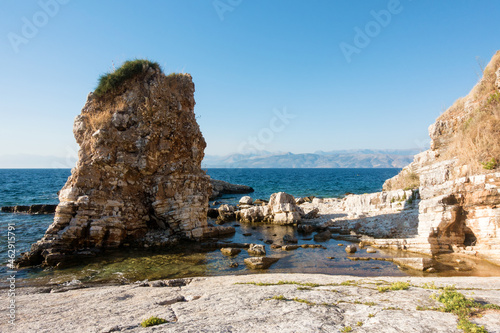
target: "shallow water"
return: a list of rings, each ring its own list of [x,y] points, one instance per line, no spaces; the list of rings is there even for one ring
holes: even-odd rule
[[[500,267],[481,260],[463,259],[455,256],[443,255],[436,258],[439,272],[430,274],[399,268],[391,262],[378,260],[356,261],[349,260],[344,248],[349,242],[339,239],[331,239],[322,243],[327,249],[300,248],[292,251],[273,250],[266,244],[267,255],[281,258],[270,269],[263,271],[247,270],[242,261],[250,255],[244,250],[234,258],[225,257],[219,250],[211,250],[194,243],[181,244],[173,250],[161,251],[123,249],[119,251],[107,252],[106,256],[85,261],[81,265],[61,270],[33,268],[21,270],[17,272],[18,285],[36,285],[59,284],[76,279],[86,283],[121,283],[147,279],[152,280],[185,277],[237,274],[282,273],[317,273],[339,275],[374,276],[401,276],[414,275],[437,276],[500,276]],[[254,198],[268,198],[271,193],[283,190],[296,196],[315,195],[329,197],[340,196],[346,192],[362,193],[380,190],[384,180],[397,173],[396,169],[210,169],[208,171],[214,178],[253,186],[257,191],[250,195]],[[70,170],[0,170],[0,206],[12,205],[51,204],[57,203],[57,191],[64,185]],[[19,254],[29,249],[30,245],[41,238],[53,219],[53,215],[0,214],[0,244],[6,244],[8,223],[16,225],[16,249]],[[270,226],[259,224],[240,224],[235,234],[219,240],[219,242],[252,243],[263,244],[263,240],[272,240],[279,244],[286,233],[299,238],[299,244],[313,244],[312,235],[298,234],[294,227]],[[359,250],[354,256],[383,258],[420,256],[405,252],[379,250],[376,254],[367,254],[365,250]],[[242,195],[226,195],[218,201],[236,203]],[[5,265],[7,252],[2,250],[0,260]],[[0,275],[6,275],[7,269],[3,265],[0,269]],[[239,267],[231,268],[231,263],[238,263]],[[466,261],[458,265],[457,259]],[[253,233],[246,238],[243,233]],[[5,282],[0,282],[0,286],[5,286]],[[226,225],[238,225],[234,222]]]
[[[243,249],[236,257],[226,257],[218,250],[209,250],[197,243],[185,243],[178,246],[173,250],[163,252],[138,250],[131,249],[106,253],[105,257],[91,259],[80,265],[64,269],[26,269],[18,272],[18,277],[22,279],[19,285],[59,285],[76,279],[84,283],[128,283],[141,280],[171,279],[185,277],[273,273],[310,273],[340,275],[371,276],[500,276],[500,267],[478,260],[465,259],[467,264],[458,265],[455,261],[458,257],[446,255],[436,258],[440,272],[430,274],[402,268],[389,261],[369,260],[351,260],[347,257],[391,258],[396,257],[420,257],[421,255],[400,251],[377,250],[375,254],[367,254],[365,249],[358,249],[357,253],[348,255],[345,251],[345,246],[353,243],[340,239],[330,239],[324,242],[314,242],[311,234],[307,235],[297,233],[295,227],[254,224],[239,224],[235,222],[227,224],[235,226],[237,232],[233,235],[218,240],[219,242],[238,243],[256,243],[260,244],[269,239],[279,244],[286,233],[298,238],[299,244],[322,244],[327,248],[301,248],[291,251],[284,251],[280,249],[272,249],[266,244],[267,256],[277,257],[281,259],[265,271],[248,270],[242,260],[251,256]],[[466,271],[456,271],[454,267],[460,266],[472,268]],[[238,267],[230,268],[231,263],[238,263]],[[253,233],[249,236],[242,236],[247,233]]]

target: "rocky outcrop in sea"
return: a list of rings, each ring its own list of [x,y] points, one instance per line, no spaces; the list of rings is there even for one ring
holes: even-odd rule
[[[90,93],[80,115],[76,117],[73,130],[76,140],[80,147],[78,162],[67,182],[59,194],[60,203],[57,207],[53,223],[42,238],[19,261],[19,265],[34,265],[38,264],[55,265],[105,249],[126,246],[143,246],[152,243],[158,246],[169,246],[179,239],[199,239],[209,230],[207,226],[207,210],[210,193],[210,179],[200,167],[206,144],[195,118],[194,84],[189,74],[174,74],[167,76],[159,69],[145,64],[140,72],[105,94]]]

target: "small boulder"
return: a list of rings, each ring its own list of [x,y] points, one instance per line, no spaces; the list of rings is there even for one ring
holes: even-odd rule
[[[320,233],[316,233],[318,234],[314,235],[314,241],[318,242],[322,242],[326,241],[331,238],[331,232],[328,230],[322,232]]]
[[[218,208],[218,215],[217,220],[223,223],[233,221],[235,218],[235,207],[230,205],[224,204]]]
[[[301,246],[297,245],[283,245],[281,248],[281,249],[286,251],[295,250],[299,248]]]
[[[304,219],[308,220],[317,218],[319,215],[319,208],[314,208],[314,209],[310,211],[310,212],[305,215],[304,214]]]
[[[237,248],[221,248],[220,251],[221,251],[223,255],[230,256],[234,256],[240,253],[241,251],[241,249]]]
[[[298,243],[298,242],[297,238],[294,238],[293,236],[286,234],[287,235],[283,236],[283,241],[287,243],[294,243],[294,244]]]
[[[356,253],[357,249],[358,248],[354,245],[348,245],[345,247],[345,251],[348,253]]]
[[[250,257],[252,258],[248,258],[244,259],[244,262],[247,267],[251,269],[266,269],[279,260],[279,258],[265,257]]]
[[[374,248],[370,247],[368,248],[367,248],[366,252],[369,253],[376,253],[377,252]]]
[[[249,196],[245,196],[243,197],[239,200],[239,204],[242,205],[252,205],[253,203],[253,199]]]
[[[308,234],[314,232],[316,228],[312,225],[306,224],[302,224],[297,227],[297,231],[301,233]],[[304,218],[306,218],[305,216]]]
[[[250,244],[250,245],[247,251],[251,255],[261,256],[266,254],[265,246],[260,244]]]

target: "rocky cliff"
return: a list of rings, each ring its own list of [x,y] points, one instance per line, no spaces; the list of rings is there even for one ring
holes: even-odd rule
[[[458,100],[429,127],[429,133],[432,140],[431,149],[417,155],[412,163],[403,169],[401,173],[384,184],[384,190],[418,187],[420,196],[418,208],[418,234],[413,237],[400,240],[386,241],[386,245],[403,246],[409,250],[431,254],[446,252],[456,252],[479,256],[500,264],[500,173],[498,169],[500,158],[500,51],[498,51],[485,69],[483,77],[467,96]]]
[[[199,239],[206,229],[208,200],[211,190],[208,176],[200,168],[206,144],[196,121],[194,111],[194,85],[189,74],[164,75],[159,67],[144,61],[127,62],[124,66],[136,66],[133,74],[118,68],[116,74],[124,74],[116,84],[112,73],[105,77],[111,86],[104,89],[99,88],[89,95],[80,115],[76,117],[73,130],[76,140],[80,147],[77,165],[59,195],[60,203],[57,208],[53,224],[48,229],[42,239],[32,246],[32,250],[21,258],[20,265],[32,265],[41,263],[52,265],[96,250],[126,246],[153,244],[164,246],[179,238]]]

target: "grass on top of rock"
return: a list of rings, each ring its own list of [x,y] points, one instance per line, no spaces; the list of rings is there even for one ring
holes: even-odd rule
[[[162,318],[156,317],[157,316],[153,316],[149,318],[142,321],[141,324],[142,327],[146,327],[158,325],[163,324],[168,322],[168,321]]]
[[[464,99],[460,99],[453,104],[441,117],[447,118],[454,110],[458,110],[458,114],[465,115],[464,120],[458,127],[455,134],[451,139],[449,147],[443,156],[444,159],[456,158],[460,164],[469,166],[469,173],[482,172],[487,172],[484,170],[493,170],[498,168],[498,161],[500,161],[500,142],[498,139],[500,136],[500,91],[495,87],[496,76],[496,72],[500,66],[500,52],[497,52],[483,72],[483,77],[470,94],[475,104],[465,104]],[[465,109],[470,105],[474,105],[473,109]]]
[[[126,61],[123,65],[114,71],[109,73],[104,74],[99,78],[99,82],[97,87],[94,92],[97,97],[101,97],[110,92],[116,91],[124,82],[139,75],[139,74],[144,73],[150,68],[161,71],[161,67],[158,63],[143,59],[136,59],[134,60]]]

